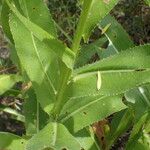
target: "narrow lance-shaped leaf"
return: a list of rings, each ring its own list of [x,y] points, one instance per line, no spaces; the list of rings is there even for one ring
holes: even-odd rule
[[[75,64],[75,68],[77,68],[85,65],[90,62],[91,58],[97,54],[99,56],[101,56],[102,51],[106,49],[101,48],[106,44],[107,44],[107,38],[103,36],[104,37],[102,37],[94,42],[90,44],[86,44],[82,46],[80,51],[77,57]]]
[[[39,101],[46,112],[49,112],[53,104],[54,98],[55,100],[56,88],[53,83],[52,80],[47,71],[50,67],[51,63],[53,60],[53,58],[51,56],[52,53],[51,53],[45,44],[44,44],[32,35],[32,33],[27,30],[24,26],[15,16],[11,15],[10,22],[11,31],[14,39],[15,45],[17,52],[19,58],[24,69],[26,70],[27,74],[32,82],[34,87]],[[26,34],[26,36],[24,37],[22,37],[22,33]],[[17,26],[17,31],[16,29]],[[46,64],[45,62],[46,60]]]
[[[128,108],[129,109],[126,109],[122,111],[118,112],[115,114],[113,116],[110,127],[110,131],[107,133],[106,138],[106,149],[110,149],[113,144],[117,139],[117,138],[125,132],[126,132],[126,130],[130,129],[132,125],[133,118],[133,114],[132,110]]]
[[[92,108],[91,114],[94,116],[93,110],[99,110],[93,108],[98,107],[106,101],[108,96],[118,95],[119,94],[124,93],[129,90],[142,84],[150,82],[149,57],[150,57],[149,52],[149,45],[144,46],[136,47],[130,50],[126,51],[104,60],[94,64],[88,66],[90,67],[89,71],[87,66],[88,71],[84,70],[85,73],[81,73],[86,66],[79,69],[78,75],[74,76],[72,80],[68,85],[68,90],[70,94],[69,96],[71,100],[66,103],[61,113],[60,119],[68,125],[74,122],[75,131],[80,129],[88,124],[98,120],[98,118],[90,119],[85,121],[81,123],[81,114],[84,116],[82,120],[85,118],[86,111],[84,111],[84,106],[89,106],[89,104],[96,104],[86,108],[88,110]],[[115,100],[115,102],[118,102],[118,109],[120,110],[115,110],[112,108],[109,109],[108,114],[106,112],[105,117],[112,113],[111,110],[115,112],[121,110],[125,108],[121,100]],[[115,103],[108,106],[117,106],[117,104]],[[74,114],[76,119],[76,125],[75,127]],[[99,81],[99,85],[100,89],[96,87]],[[80,104],[83,108],[80,112]],[[103,107],[100,110],[107,108],[108,107]],[[112,101],[109,100],[109,102],[114,102],[112,97]],[[105,100],[102,96],[106,96]],[[96,67],[93,70],[92,66]],[[96,114],[101,114],[101,111]],[[88,104],[88,97],[90,102]],[[110,66],[114,64],[114,67]],[[98,97],[96,99],[94,95]],[[69,114],[67,110],[70,110]],[[80,120],[80,125],[78,121],[78,120]],[[99,78],[97,77],[99,73]],[[141,60],[139,63],[139,59]]]
[[[25,0],[19,0],[20,6],[23,12],[23,15],[26,17],[34,23],[39,26],[46,31],[52,35],[52,36],[57,37],[57,34],[53,19],[52,18],[49,12],[48,8],[44,2],[40,0],[29,0],[31,1]]]
[[[81,147],[79,143],[77,141],[68,131],[65,127],[64,125],[57,123],[53,122],[55,123],[50,123],[46,126],[37,134],[32,137],[28,142],[26,148],[26,150],[41,150],[43,149],[50,148],[54,150],[62,150],[60,149],[74,150],[81,149]],[[40,138],[40,143],[39,141]]]
[[[150,69],[149,69],[145,71],[126,70],[122,70],[112,71],[113,70],[107,71],[101,71],[101,87],[98,91],[97,86],[98,79],[97,76],[97,72],[87,73],[74,77],[73,82],[71,82],[69,88],[67,88],[73,90],[72,97],[78,97],[94,95],[107,95],[107,96],[120,94],[128,91],[132,89],[133,88],[138,87],[142,85],[150,82]]]
[[[121,51],[125,50],[129,48],[134,47],[134,44],[127,33],[114,17],[110,16],[112,15],[107,15],[99,24],[99,25],[102,30],[109,25],[111,25],[108,28],[104,33],[106,37],[107,37],[109,41],[109,45],[107,49],[101,52],[101,58],[103,58],[107,57],[111,55],[113,55]]]
[[[109,97],[105,96],[96,96],[92,95],[90,96],[78,98],[73,98],[68,101],[63,108],[61,112],[60,121],[64,124],[69,128],[71,132],[76,132],[89,125],[90,125],[95,122],[105,118],[106,117],[115,112],[117,112],[121,110],[126,108],[122,101],[122,96],[113,96]]]
[[[128,70],[135,70],[139,71],[147,68],[150,68],[149,61],[150,63],[150,52],[149,50],[150,46],[148,43],[147,45],[132,47],[134,48],[130,48],[125,51],[121,52],[120,53],[97,62],[77,69],[74,72],[74,74],[78,74],[95,71],[106,71],[110,70],[114,71],[121,70],[119,71]]]
[[[94,28],[98,23],[99,22],[110,12],[113,7],[117,4],[118,0],[90,0],[88,1],[84,0],[83,7],[83,12],[81,16],[81,21],[82,19],[82,17],[88,13],[87,17],[85,21],[86,21],[84,28],[83,35],[85,41],[87,41],[91,33]],[[90,4],[90,8],[88,12],[86,11],[87,9],[86,7],[89,2]]]
[[[144,126],[146,122],[146,121],[150,119],[150,113],[148,112],[144,114],[143,114],[141,118],[136,122],[131,133],[129,140],[126,146],[126,149],[130,149],[129,150],[133,148],[134,146],[137,149],[143,150],[141,149],[148,150],[149,150],[150,147],[149,142],[150,139],[148,133],[143,133],[145,132],[144,130]]]
[[[13,42],[12,33],[11,35],[9,24],[9,16],[10,10],[7,4],[5,3],[7,2],[1,2],[4,4],[2,4],[1,19],[1,23],[3,28],[3,32],[4,31],[6,36],[8,37],[11,42]]]
[[[109,58],[103,60],[91,65],[88,65],[79,69],[77,69],[77,71],[79,75],[74,76],[69,88],[73,90],[72,95],[74,97],[94,94],[107,95],[112,95],[116,94],[123,93],[133,88],[150,82],[149,73],[150,75],[150,65],[149,67],[150,61],[150,56],[149,45],[144,45],[146,46],[141,46],[133,48]],[[101,88],[98,92],[97,87],[97,72],[100,71],[101,75]]]
[[[6,1],[10,8],[13,12],[13,13],[18,19],[22,25],[20,26],[24,25],[30,32],[33,35],[40,41],[45,43],[49,49],[55,52],[60,59],[61,57],[61,60],[65,63],[68,68],[72,69],[74,60],[74,53],[67,47],[58,40],[53,36],[35,24],[33,23],[29,20],[20,14],[20,13],[16,8],[14,4],[9,2],[8,0],[6,0]],[[14,24],[16,24],[15,22]]]

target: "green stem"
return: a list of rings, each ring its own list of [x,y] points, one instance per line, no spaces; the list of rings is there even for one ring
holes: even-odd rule
[[[81,41],[84,30],[85,24],[88,16],[88,12],[89,12],[91,6],[92,0],[88,0],[88,2],[84,2],[83,6],[83,10],[81,14],[81,15],[77,28],[74,38],[72,45],[72,51],[74,51],[77,58],[77,56],[78,50],[80,46],[80,41]],[[58,116],[62,107],[66,100],[64,97],[64,94],[66,90],[67,86],[68,79],[69,79],[72,72],[67,68],[65,68],[64,75],[64,79],[63,77],[62,83],[58,91],[59,91],[57,95],[56,101],[53,109],[52,114],[54,115],[54,119],[57,119]]]
[[[86,21],[88,17],[90,8],[91,8],[91,5],[93,0],[86,0],[85,2],[84,0],[83,6],[83,10],[81,14],[79,22],[77,28],[74,38],[72,46],[72,50],[74,51],[77,56],[78,53],[78,49],[79,51],[80,44],[84,30],[86,23]]]
[[[65,97],[64,99],[64,94],[66,90],[67,86],[67,83],[69,78],[71,74],[71,70],[67,68],[64,68],[64,73],[62,81],[63,82],[59,84],[62,86],[59,87],[58,94],[57,95],[55,104],[53,109],[52,112],[53,115],[55,120],[57,120],[58,116],[60,113],[61,109],[63,106],[63,105],[66,101]]]

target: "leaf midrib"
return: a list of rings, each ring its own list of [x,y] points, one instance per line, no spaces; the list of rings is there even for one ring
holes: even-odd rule
[[[102,74],[106,74],[110,73],[108,74],[117,73],[126,73],[141,72],[146,72],[150,71],[150,68],[142,68],[145,70],[140,71],[136,71],[136,69],[126,69],[122,70],[124,69],[118,70],[102,70],[98,69],[100,70],[94,71],[84,72],[80,74],[73,74],[73,80],[75,81],[79,79],[84,78],[84,77],[92,75],[97,74],[98,71]]]
[[[79,108],[74,111],[73,111],[68,115],[61,120],[62,124],[63,123],[71,117],[81,111],[85,108],[88,107],[93,104],[103,99],[104,98],[108,97],[107,96],[103,96],[100,98],[95,99],[97,100],[92,101],[85,105]]]
[[[57,92],[54,86],[51,81],[51,80],[46,72],[44,68],[44,66],[40,58],[40,56],[36,45],[34,37],[32,32],[29,31],[31,35],[31,38],[33,43],[34,49],[36,53],[36,55],[39,61],[41,67],[47,79],[50,86],[52,87],[54,94],[58,93]],[[26,4],[27,3],[24,3],[26,11],[27,17],[30,21],[30,19],[28,11]],[[48,89],[48,90],[51,96],[51,92],[49,88]]]

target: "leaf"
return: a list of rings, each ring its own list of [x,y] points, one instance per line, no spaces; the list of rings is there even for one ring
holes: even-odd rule
[[[46,148],[50,148],[56,150],[61,150],[65,149],[70,150],[74,150],[81,149],[80,145],[76,140],[68,131],[65,127],[64,125],[57,123],[53,122],[55,123],[50,123],[46,126],[37,134],[32,137],[28,142],[26,148],[26,150],[40,150]],[[40,139],[40,143],[39,141]]]
[[[3,30],[4,31],[6,36],[8,37],[11,42],[13,42],[13,40],[9,25],[9,15],[10,11],[8,6],[5,1],[1,3],[4,3],[2,4],[1,17],[1,22]]]
[[[105,71],[110,70],[114,71],[121,70],[137,70],[137,72],[143,69],[143,70],[150,67],[149,63],[150,59],[150,50],[149,52],[150,45],[148,44],[149,45],[138,46],[131,48],[130,48],[125,51],[123,51],[118,54],[114,55],[110,57],[89,65],[87,65],[78,69],[77,68],[74,72],[74,74],[79,74],[87,72],[98,71]]]
[[[29,0],[31,1],[25,0],[19,0],[20,6],[23,12],[23,15],[33,22],[34,23],[40,27],[44,30],[49,33],[54,37],[57,37],[56,26],[55,28],[54,22],[45,3],[43,1],[39,0]]]
[[[143,127],[147,119],[148,120],[150,119],[150,115],[148,111],[147,113],[144,113],[140,119],[136,122],[133,128],[133,130],[130,136],[129,140],[127,144],[126,149],[130,150],[134,147],[135,147],[139,150],[145,149],[143,150],[149,150],[150,147],[148,142],[150,141],[144,141],[147,140],[147,137],[145,137],[146,135],[143,130]],[[149,137],[148,134],[147,136]]]
[[[50,76],[48,71],[53,61],[53,54],[46,45],[33,36],[33,34],[26,29],[23,25],[15,16],[11,15],[11,19],[10,24],[11,30],[14,40],[17,53],[23,67],[27,73],[27,74],[32,82],[36,92],[38,100],[39,101],[46,112],[49,112],[53,105],[53,100],[54,102],[56,91],[57,93],[57,88],[52,81],[51,76]],[[22,38],[22,33],[26,34],[26,36]],[[16,27],[17,25],[17,29],[16,31]]]
[[[140,72],[137,72],[133,70],[128,70],[120,71],[122,70],[116,71],[107,71],[101,72],[101,89],[99,90],[97,90],[97,72],[89,73],[85,73],[81,75],[76,76],[70,84],[68,88],[68,90],[73,91],[71,97],[80,97],[94,95],[107,95],[105,96],[115,95],[119,94],[124,93],[134,88],[150,82],[150,71],[148,68],[148,70]]]
[[[110,129],[110,133],[109,131],[106,135],[106,149],[110,149],[113,144],[117,139],[117,137],[118,139],[120,135],[124,134],[127,130],[131,128],[133,119],[133,113],[129,107],[128,109],[118,112],[117,113],[113,115],[113,118],[111,122]]]
[[[130,136],[129,140],[127,144],[127,149],[131,149],[133,146],[137,148],[138,149],[149,149],[149,135],[146,134],[148,133],[146,128],[148,123],[150,119],[150,115],[149,110],[150,106],[149,95],[150,95],[148,89],[149,85],[145,85],[147,86],[140,87],[137,89],[131,90],[131,91],[126,93],[125,95],[127,99],[131,104],[132,108],[134,112],[134,124],[133,129]]]
[[[75,64],[75,68],[76,68],[86,65],[88,63],[89,63],[90,60],[92,56],[96,54],[100,55],[102,53],[103,49],[102,50],[103,44],[104,46],[107,41],[107,38],[105,37],[103,37],[99,39],[92,43],[87,45],[87,44],[82,46],[80,51],[77,57]]]
[[[78,56],[76,60],[75,68],[80,67],[88,63],[91,58],[95,53],[98,54],[101,59],[102,59],[111,55],[113,55],[123,50],[125,50],[134,46],[134,45],[129,36],[123,28],[115,19],[115,18],[109,15],[107,15],[100,23],[99,25],[101,29],[103,29],[110,25],[105,32],[104,31],[105,36],[90,44],[83,46],[82,47]],[[103,49],[102,47],[106,45],[107,47],[107,39],[109,40],[109,44],[107,49]]]
[[[88,97],[74,98],[70,99],[64,106],[61,112],[60,119],[60,121],[68,127],[72,132],[76,132],[81,129],[89,125],[106,117],[113,113],[121,110],[126,108],[126,107],[122,102],[122,97],[120,96],[113,96],[109,97],[105,96],[86,96]]]
[[[87,41],[91,33],[94,28],[98,23],[99,22],[110,12],[113,7],[117,4],[118,0],[90,0],[88,1],[84,0],[83,9],[83,13],[81,15],[81,19],[80,17],[81,21],[85,16],[86,14],[86,20],[83,20],[86,22],[84,27],[83,36],[85,41]],[[87,11],[87,5],[90,4],[89,11]]]
[[[29,89],[26,95],[27,95],[25,100],[24,107],[23,112],[24,110],[25,119],[26,135],[31,136],[39,132],[39,130],[41,130],[47,123],[49,119],[49,117],[41,108],[39,102],[37,102],[36,96],[33,89],[31,89],[33,88]]]
[[[100,55],[102,59],[107,57],[111,55],[113,55],[121,51],[125,50],[129,48],[134,47],[134,44],[127,33],[114,17],[110,16],[112,15],[107,15],[102,21],[99,25],[102,30],[107,26],[110,25],[109,27],[104,34],[105,34],[105,35],[108,39],[109,40],[109,44],[106,50],[101,52],[101,55]]]
[[[150,6],[150,0],[145,0],[146,4]]]
[[[85,128],[81,130],[74,135],[77,140],[81,145],[84,150],[101,150],[99,145],[98,145],[96,140],[95,139],[94,135],[91,130],[90,132],[90,129],[92,128],[88,127],[90,128]]]
[[[11,88],[12,88],[13,85],[17,82],[22,80],[22,78],[21,77],[17,75],[9,74],[10,75],[2,74],[4,75],[0,75],[0,95],[1,95],[5,92]]]
[[[125,96],[128,102],[130,102],[130,104],[134,112],[134,120],[137,121],[138,121],[141,116],[148,110],[149,110],[150,106],[150,101],[148,95],[149,97],[149,91],[147,91],[147,87],[145,86],[141,87],[139,87],[130,91],[126,93],[125,92]]]
[[[110,45],[111,43],[114,49],[114,52],[118,53],[119,52],[123,50],[125,50],[134,46],[134,44],[127,33],[114,17],[110,16],[112,15],[107,15],[100,23],[100,25],[99,23],[101,29],[105,28],[108,24],[110,24],[109,28],[108,28],[104,34],[105,34],[105,35],[108,39],[110,43]]]
[[[37,39],[43,43],[47,44],[45,45],[49,48],[49,52],[50,50],[52,51],[65,63],[68,68],[72,69],[74,60],[74,53],[67,47],[54,37],[50,34],[48,33],[44,30],[20,14],[20,13],[16,8],[12,2],[11,4],[7,1],[9,0],[6,0],[7,3],[10,8],[15,16],[17,17],[20,24],[17,23],[16,20],[12,20],[10,21],[12,26],[12,28],[16,29],[16,24],[18,28],[18,26],[21,25],[23,28],[23,24],[27,29],[25,30],[29,30],[30,34],[33,33],[31,34],[37,38]]]
[[[68,101],[65,105],[61,113],[62,117],[62,122],[65,122],[68,126],[72,124],[76,130],[77,130],[81,129],[80,124],[81,124],[83,128],[85,126],[89,123],[93,123],[93,122],[98,120],[98,118],[92,120],[91,117],[82,123],[81,123],[85,118],[84,113],[85,111],[75,113],[77,121],[77,122],[74,121],[74,117],[72,120],[72,113],[70,113],[67,115],[68,111],[66,110],[75,109],[71,112],[77,112],[76,111],[82,103],[84,107],[88,102],[88,97],[91,103],[97,102],[97,98],[95,102],[94,96],[98,96],[97,97],[99,101],[103,96],[107,98],[107,96],[111,96],[120,94],[130,90],[133,88],[137,87],[146,83],[150,82],[150,77],[149,79],[150,74],[149,65],[149,46],[147,45],[143,46],[134,48],[128,52],[129,50],[121,53],[117,55],[104,60],[100,62],[99,61],[99,66],[96,62],[97,67],[94,68],[94,73],[92,66],[88,71],[90,72],[83,73],[75,76],[69,84],[68,82],[68,91],[70,91],[68,96],[71,100]],[[97,71],[100,71],[101,75],[101,86],[100,90],[97,90]],[[100,107],[100,102],[96,106],[88,108],[88,109],[92,109],[92,111],[97,111],[96,107]],[[108,109],[108,105],[107,107],[103,107],[103,109]],[[81,113],[84,116],[81,120]],[[114,106],[111,104],[109,104],[109,106]],[[118,67],[113,67],[113,65],[115,66],[116,65]],[[107,115],[109,115],[114,112],[109,112],[111,113]],[[84,68],[83,66],[81,70],[79,69],[80,71]],[[93,112],[92,116],[95,116]],[[122,105],[118,102],[121,107]],[[88,65],[90,66],[94,65],[93,63],[92,65]],[[140,70],[135,70],[138,68]],[[99,119],[99,120],[103,118],[104,117],[100,118]],[[110,111],[113,109],[109,109]],[[118,111],[120,110],[116,110],[116,112]],[[72,108],[70,107],[75,106]],[[69,116],[71,114],[70,118]],[[131,64],[131,69],[130,67]],[[114,70],[111,69],[113,68]],[[80,121],[77,120],[79,119]]]
[[[26,140],[16,135],[10,133],[0,132],[0,149],[3,150],[7,149],[10,150],[15,150],[17,146],[17,149],[22,150],[26,149],[25,148],[26,142]]]

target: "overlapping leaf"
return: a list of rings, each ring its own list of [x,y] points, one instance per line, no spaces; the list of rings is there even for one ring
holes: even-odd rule
[[[135,124],[133,128],[133,130],[131,134],[128,142],[126,146],[126,149],[130,150],[134,148],[133,147],[139,150],[145,149],[143,150],[149,150],[150,148],[150,141],[149,143],[150,139],[149,134],[145,131],[144,126],[146,123],[148,119],[149,121],[150,117],[149,111],[145,113],[140,117],[140,118]]]
[[[109,115],[114,112],[116,112],[125,108],[124,104],[122,102],[121,97],[113,97],[113,95],[117,95],[128,91],[133,88],[150,82],[150,76],[149,61],[150,56],[149,45],[145,45],[147,46],[142,46],[133,48],[109,58],[91,65],[86,66],[79,69],[74,72],[78,75],[75,75],[68,85],[68,88],[70,100],[66,103],[62,111],[60,120],[66,124],[67,126],[72,125],[73,127],[72,131],[76,131],[84,127]],[[100,88],[97,87],[98,83]]]
[[[48,125],[43,128],[40,132],[31,138],[27,144],[26,149],[27,150],[39,150],[49,148],[49,149],[58,150],[64,149],[71,150],[75,150],[79,149],[80,150],[81,148],[80,144],[77,141],[68,131],[65,127],[64,125],[57,123],[49,123]],[[40,138],[40,143],[39,141]]]
[[[101,150],[101,149],[98,144],[95,138],[95,136],[93,132],[92,131],[91,127],[86,127],[88,128],[85,128],[81,130],[75,134],[74,135],[78,142],[79,142],[83,149],[88,150]]]
[[[25,17],[21,15],[19,11],[15,8],[13,3],[10,3],[8,0],[6,1],[10,8],[13,12],[13,13],[16,17],[13,18],[19,19],[18,20],[21,24],[22,29],[24,27],[26,27],[28,31],[29,32],[34,36],[40,41],[46,44],[49,49],[50,50],[57,54],[58,57],[65,63],[68,68],[72,69],[73,65],[74,57],[74,53],[67,47],[58,40],[51,34],[50,34],[35,24]],[[17,24],[16,20],[11,20],[12,23],[13,21],[12,26],[13,24],[15,29]]]
[[[39,40],[28,30],[26,28],[19,20],[19,19],[12,14],[10,21],[10,25],[18,55],[22,65],[27,72],[28,75],[30,79],[33,83],[38,99],[45,111],[49,112],[53,104],[57,90],[59,75],[58,76],[59,68],[57,58],[54,52],[49,49],[44,43]],[[42,4],[35,8],[38,10],[33,9],[35,5],[33,2],[29,1],[21,1],[21,6],[24,13],[29,20],[31,19],[41,27],[48,32],[56,36],[55,29],[53,22],[53,21],[50,20],[48,11],[44,5],[41,1],[37,2]],[[46,18],[39,17],[37,20],[37,16],[40,14],[39,13],[47,18],[47,20],[44,19]],[[27,35],[24,37],[22,36],[22,32]],[[18,29],[17,31],[16,29],[16,25]]]
[[[49,48],[31,34],[15,16],[11,16],[11,18],[10,25],[14,40],[16,49],[20,60],[23,67],[26,71],[29,77],[32,82],[34,87],[39,101],[44,109],[48,112],[55,98],[56,88],[53,83],[51,78],[49,75],[47,70],[49,69],[52,62],[53,62],[53,58],[51,56],[52,53],[49,50]],[[26,36],[23,37],[22,34],[23,32]],[[17,31],[16,29],[17,26]]]
[[[27,95],[24,105],[24,109],[23,109],[25,117],[25,121],[26,133],[27,136],[31,136],[39,132],[39,130],[41,130],[47,123],[49,118],[48,114],[41,109],[40,104],[38,101],[37,103],[36,96],[33,89],[29,89],[27,93]]]
[[[86,14],[86,20],[85,20],[86,22],[84,27],[83,36],[86,41],[89,37],[91,33],[91,32],[93,29],[98,23],[99,22],[108,14],[113,7],[117,4],[118,0],[91,0],[87,1],[85,0],[83,6],[83,13],[81,15],[81,21],[85,16]],[[88,6],[89,8],[89,9],[87,8]]]
[[[33,22],[52,35],[52,36],[57,37],[56,32],[57,34],[53,19],[52,18],[50,14],[48,9],[43,1],[39,0],[29,0],[31,1],[25,0],[19,0],[19,3],[21,8],[23,12],[23,15]]]
[[[100,25],[99,23],[101,29],[103,30],[108,26],[109,26],[107,30],[106,28],[106,31],[104,31],[105,36],[106,36],[109,41],[109,43],[108,48],[104,51],[102,51],[101,56],[100,54],[101,58],[105,58],[111,55],[113,55],[121,51],[125,50],[129,48],[134,47],[134,44],[127,33],[123,28],[117,21],[118,20],[114,20],[116,19],[110,15],[107,15],[100,23]]]
[[[106,97],[108,96],[86,96],[88,97],[74,98],[72,99],[67,102],[64,107],[60,114],[62,115],[60,118],[61,122],[65,124],[72,132],[76,132],[81,129],[89,125],[106,117],[113,113],[121,110],[126,108],[122,101],[122,96]]]
[[[75,74],[79,74],[87,72],[98,71],[102,71],[113,70],[111,71],[120,70],[137,70],[137,71],[141,69],[145,69],[150,67],[149,63],[150,53],[149,49],[150,45],[143,45],[145,46],[141,46],[130,48],[125,51],[110,57],[97,62],[90,65],[87,65],[78,69],[75,70]]]
[[[103,37],[99,39],[92,43],[87,45],[83,45],[77,57],[75,65],[75,68],[77,68],[87,64],[91,60],[92,56],[96,56],[95,55],[97,56],[98,55],[99,57],[104,49],[102,48],[107,42],[107,38],[105,37]]]

